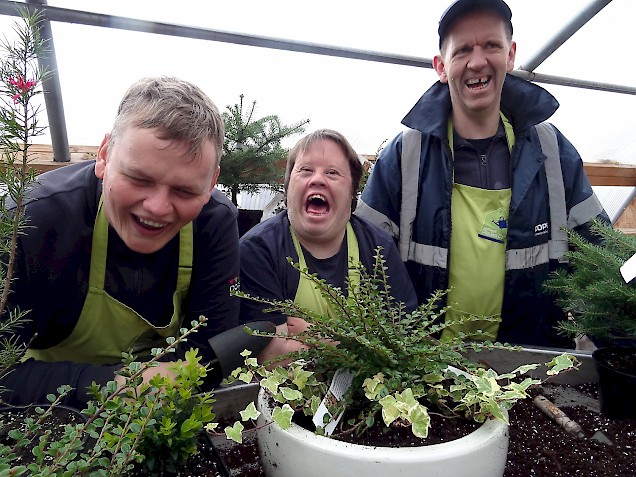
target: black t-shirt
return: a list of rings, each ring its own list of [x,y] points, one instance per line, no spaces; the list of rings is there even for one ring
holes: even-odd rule
[[[331,257],[323,259],[316,258],[307,250],[301,245],[306,264],[310,273],[315,273],[331,285],[342,290],[346,293],[345,279],[347,275],[347,265],[348,261],[347,252],[347,242],[345,237],[338,252]]]

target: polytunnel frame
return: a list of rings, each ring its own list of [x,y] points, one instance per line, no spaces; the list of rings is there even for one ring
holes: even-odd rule
[[[49,41],[50,48],[46,58],[39,58],[41,65],[52,72],[57,70],[53,38],[50,22],[53,21],[195,39],[288,51],[424,68],[433,68],[432,59],[420,57],[341,47],[332,45],[298,41],[212,29],[137,19],[127,17],[49,6],[45,0],[27,0],[23,2],[0,0],[0,15],[19,16],[20,7],[42,11],[41,31],[43,38]],[[548,58],[568,39],[612,1],[610,0],[595,0],[585,7],[532,57],[523,65],[513,70],[511,74],[533,82],[626,94],[636,95],[636,87],[539,73],[533,71]],[[60,84],[57,74],[44,81],[45,101],[51,137],[54,162],[70,162],[70,154]]]

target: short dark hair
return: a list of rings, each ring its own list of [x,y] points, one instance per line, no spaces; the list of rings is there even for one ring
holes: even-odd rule
[[[442,44],[444,39],[448,33],[453,23],[460,18],[471,12],[479,10],[489,10],[494,12],[502,17],[506,25],[510,38],[512,38],[513,29],[511,21],[512,13],[508,5],[502,0],[456,0],[445,10],[440,19],[438,30],[440,51],[442,48]]]

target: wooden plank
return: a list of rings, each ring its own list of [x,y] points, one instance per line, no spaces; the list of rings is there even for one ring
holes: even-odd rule
[[[64,162],[54,161],[53,156],[52,146],[44,144],[31,144],[28,151],[29,157],[29,165],[35,169],[38,174],[52,170],[63,166],[80,162],[87,160],[95,159],[99,148],[95,146],[74,145],[69,147],[70,155],[70,162]]]
[[[595,186],[636,186],[636,165],[605,163],[595,163],[585,162],[584,167],[591,184]],[[59,162],[53,161],[52,146],[47,144],[32,144],[29,149],[31,156],[30,164],[39,172],[44,172],[59,167],[84,160],[96,158],[98,146],[72,145],[69,147],[71,158],[71,163]],[[365,154],[364,156],[367,160],[374,161],[376,155],[369,155]]]
[[[590,181],[591,185],[596,186],[636,186],[636,165],[605,163],[584,163],[585,171]]]

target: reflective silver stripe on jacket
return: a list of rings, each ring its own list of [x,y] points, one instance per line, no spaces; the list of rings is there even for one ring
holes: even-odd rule
[[[506,251],[506,270],[529,268],[546,263],[551,259],[563,261],[568,245],[566,226],[573,227],[586,222],[603,211],[602,206],[594,194],[589,198],[573,207],[568,218],[565,200],[565,193],[557,137],[554,129],[547,121],[536,126],[543,153],[546,155],[545,168],[547,180],[550,215],[550,238],[547,244],[543,244],[523,249],[511,249]],[[439,247],[412,242],[412,230],[416,213],[421,149],[421,132],[410,129],[402,133],[403,146],[401,166],[402,200],[400,215],[399,250],[403,261],[409,260],[428,266],[447,268],[448,249]]]
[[[506,251],[506,270],[514,270],[530,268],[542,264],[548,263],[549,259],[549,243],[546,243],[531,247],[520,249],[510,249]]]
[[[421,132],[413,129],[407,129],[402,135],[401,173],[402,197],[400,215],[400,223],[398,248],[403,262],[409,260],[420,264],[442,268],[447,268],[448,252],[446,248],[412,242],[412,231],[416,215],[417,207],[421,153]]]
[[[394,238],[399,237],[399,226],[396,224],[385,215],[366,204],[362,199],[358,199],[358,201],[355,214],[377,225],[388,233]]]
[[[559,260],[561,262],[566,261],[564,257],[565,253],[568,249],[568,240],[566,228],[567,224],[567,216],[564,185],[561,167],[557,136],[552,126],[548,122],[543,122],[535,126],[537,131],[541,146],[542,152],[546,156],[546,160],[544,164],[548,186],[549,205],[550,213],[550,239],[548,243],[548,251],[549,259]]]
[[[577,204],[571,208],[568,217],[567,224],[568,228],[572,229],[586,223],[600,214],[603,213],[604,209],[600,201],[594,192],[590,197]]]
[[[421,263],[411,257],[413,249],[411,249],[413,224],[416,217],[420,162],[421,158],[421,133],[416,130],[410,129],[403,132],[402,137],[401,176],[401,187],[402,195],[400,215],[400,228],[398,248],[403,261],[411,260]],[[423,256],[424,260],[429,258]]]

